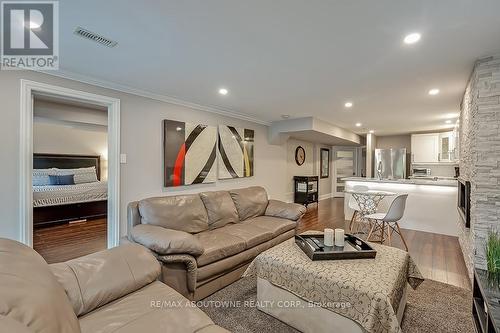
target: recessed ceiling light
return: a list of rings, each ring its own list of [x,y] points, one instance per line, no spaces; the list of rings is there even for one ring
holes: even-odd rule
[[[351,108],[353,105],[353,103],[351,102],[347,102],[343,105],[347,108]]]
[[[428,93],[430,95],[434,95],[432,96],[439,94],[440,90],[436,88],[432,88],[434,89],[430,89]]]
[[[286,114],[285,114],[281,115],[282,120],[283,119],[287,119],[290,118],[290,115]]]
[[[451,124],[452,122],[452,120],[446,120],[445,123],[447,124]]]
[[[372,134],[374,133],[374,130],[369,130],[369,133]]]
[[[405,44],[412,44],[416,43],[421,39],[421,35],[418,33],[412,33],[405,36],[404,41]]]
[[[362,125],[362,124],[358,122],[358,123],[355,124],[356,127],[361,127]]]
[[[228,94],[228,90],[226,88],[223,88],[219,89],[219,94],[223,95],[227,95]]]

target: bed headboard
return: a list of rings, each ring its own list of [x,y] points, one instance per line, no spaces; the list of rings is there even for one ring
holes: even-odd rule
[[[68,169],[89,167],[96,166],[97,179],[100,180],[100,156],[86,155],[58,154],[48,154],[35,153],[33,156],[33,169],[40,169],[53,168]]]

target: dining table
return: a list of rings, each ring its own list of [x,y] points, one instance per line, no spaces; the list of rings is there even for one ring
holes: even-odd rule
[[[370,221],[366,221],[365,216],[371,214],[376,213],[380,203],[384,198],[398,195],[394,192],[374,190],[358,190],[355,189],[351,190],[345,190],[344,193],[351,195],[356,202],[357,208],[354,214],[349,227],[351,233],[352,232],[358,236],[366,235],[370,227]]]

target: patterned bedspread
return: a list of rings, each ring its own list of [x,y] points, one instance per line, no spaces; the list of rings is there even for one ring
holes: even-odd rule
[[[108,190],[106,181],[99,181],[97,182],[86,183],[71,185],[60,185],[38,186],[33,186],[33,207],[39,207],[59,205],[106,200],[107,200]]]
[[[295,243],[293,238],[259,254],[248,268],[244,275],[260,277],[310,302],[314,303],[359,323],[366,331],[376,333],[388,332],[393,333],[402,332],[396,315],[406,282],[414,289],[424,280],[412,259],[407,252],[391,247],[370,243],[378,251],[375,259],[316,261],[310,260]]]

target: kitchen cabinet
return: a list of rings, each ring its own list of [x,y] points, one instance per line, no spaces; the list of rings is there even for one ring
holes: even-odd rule
[[[456,159],[456,142],[454,132],[450,131],[450,132],[439,133],[439,162],[454,162]]]
[[[411,141],[412,163],[416,164],[435,163],[453,163],[457,161],[458,157],[457,153],[458,149],[457,135],[452,131],[448,131],[450,132],[418,134],[413,134],[411,137]]]
[[[439,162],[439,158],[440,140],[439,133],[431,133],[427,134],[413,134],[411,137],[411,143],[412,163],[435,163]]]

